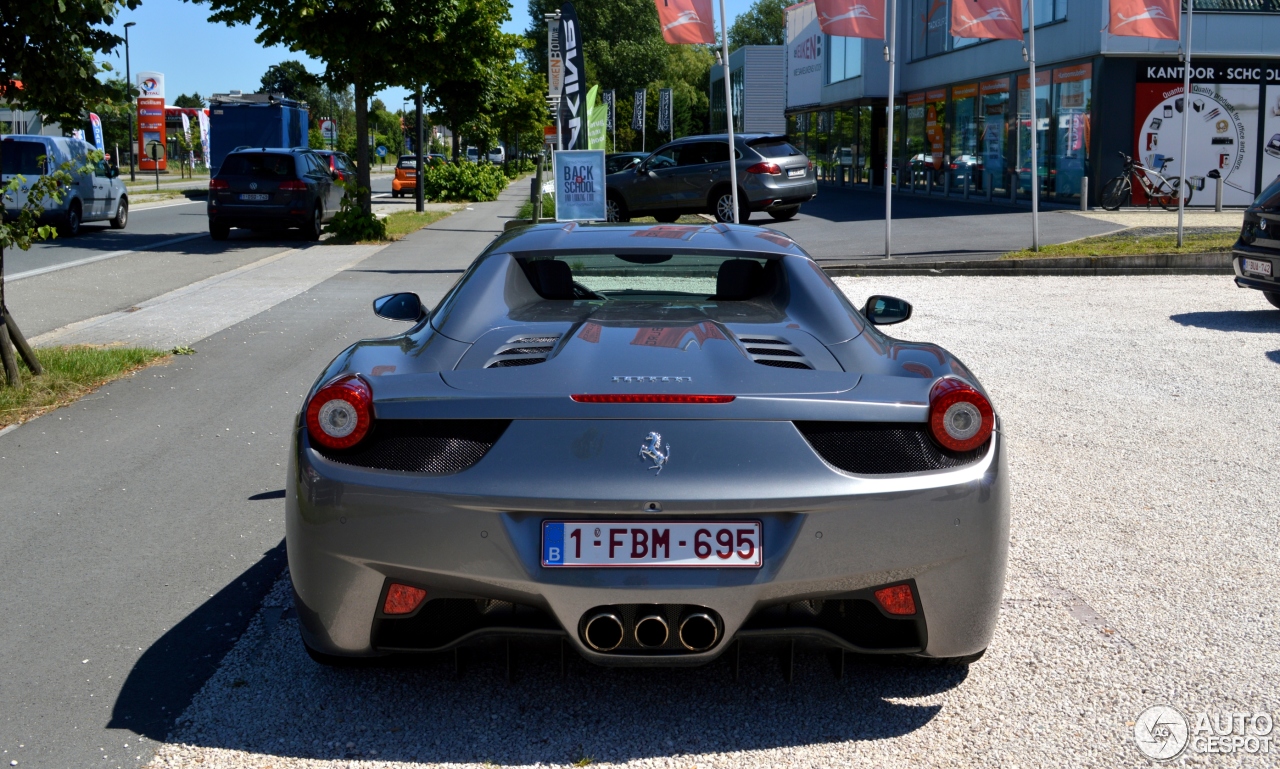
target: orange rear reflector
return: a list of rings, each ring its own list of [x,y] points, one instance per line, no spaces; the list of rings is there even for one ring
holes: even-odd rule
[[[916,606],[910,584],[901,584],[876,590],[874,594],[877,600],[888,613],[896,615],[911,615],[916,613]]]
[[[389,588],[384,602],[383,613],[390,615],[396,615],[409,614],[416,610],[426,597],[426,590],[397,583],[392,583]]]
[[[572,401],[584,403],[600,403],[673,404],[719,404],[732,402],[736,397],[732,395],[683,394],[642,394],[571,394]]]

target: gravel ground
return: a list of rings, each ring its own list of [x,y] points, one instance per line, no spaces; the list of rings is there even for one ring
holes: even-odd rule
[[[151,767],[239,767],[566,766],[688,767],[1150,766],[1136,747],[1133,724],[1144,708],[1164,703],[1190,715],[1265,712],[1280,719],[1280,657],[1278,650],[1280,511],[1273,479],[1280,452],[1272,394],[1280,371],[1280,313],[1221,276],[1096,278],[981,278],[889,277],[838,281],[858,304],[870,293],[892,293],[916,304],[902,336],[940,341],[965,360],[991,391],[1009,437],[1014,500],[1011,563],[999,630],[985,659],[967,668],[937,668],[851,657],[842,682],[816,649],[798,653],[795,682],[786,686],[777,655],[766,649],[743,652],[741,680],[735,681],[727,660],[693,671],[601,670],[573,657],[563,680],[555,647],[520,649],[515,683],[507,683],[500,649],[475,651],[458,680],[449,659],[406,669],[332,670],[313,665],[300,647],[285,580],[270,594],[254,624],[196,699]],[[1276,766],[1276,747],[1266,756],[1182,754],[1174,766]]]

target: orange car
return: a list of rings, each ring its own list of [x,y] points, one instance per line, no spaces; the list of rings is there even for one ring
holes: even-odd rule
[[[395,174],[392,184],[392,197],[398,197],[412,193],[416,188],[416,157],[412,155],[401,155],[398,160],[395,170]],[[445,162],[443,156],[433,154],[423,156],[424,167],[438,165]]]

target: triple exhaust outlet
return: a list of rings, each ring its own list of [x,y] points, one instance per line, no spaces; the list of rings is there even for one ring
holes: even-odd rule
[[[612,611],[599,611],[588,617],[583,626],[583,639],[590,648],[598,652],[608,652],[616,650],[622,645],[626,637],[626,628],[620,616]],[[694,611],[682,615],[676,630],[676,637],[682,647],[690,652],[702,652],[714,646],[719,638],[719,625],[713,616],[706,612]],[[666,618],[661,614],[652,612],[640,615],[635,621],[632,630],[632,637],[636,645],[644,649],[657,649],[667,645],[671,636],[671,628]]]

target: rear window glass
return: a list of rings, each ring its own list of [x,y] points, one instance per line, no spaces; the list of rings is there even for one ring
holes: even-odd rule
[[[0,164],[4,175],[20,174],[28,176],[41,174],[45,171],[40,159],[48,153],[45,145],[39,142],[9,140],[0,142]]]
[[[240,153],[229,155],[223,162],[219,175],[247,176],[272,179],[292,178],[296,175],[294,159],[291,155],[268,153]]]
[[[398,162],[397,167],[401,169],[407,169],[412,170],[416,169],[416,156],[401,156]],[[424,156],[424,164],[427,164],[427,158]]]
[[[546,298],[565,299],[571,285],[574,299],[611,302],[624,301],[734,301],[745,300],[772,293],[781,279],[780,261],[753,254],[703,254],[659,253],[645,251],[640,253],[542,255],[526,254],[517,257],[537,291]],[[645,231],[645,237],[660,237],[661,227]],[[678,240],[682,229],[699,229],[673,226],[670,233]],[[558,262],[568,267],[539,266],[539,262]]]
[[[763,156],[771,158],[776,157],[781,157],[798,156],[802,154],[799,150],[785,140],[779,139],[766,139],[749,142],[749,144],[752,148]]]

